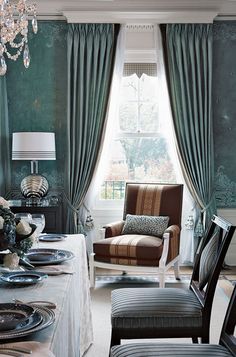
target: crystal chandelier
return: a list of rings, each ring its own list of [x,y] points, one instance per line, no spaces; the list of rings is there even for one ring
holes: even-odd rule
[[[27,0],[0,0],[0,75],[5,75],[7,68],[5,57],[6,57],[15,61],[17,60],[23,50],[23,62],[25,67],[28,68],[30,63],[30,57],[28,43],[28,18],[31,14],[33,16],[32,23],[33,32],[36,34],[38,29],[36,15],[36,4],[27,4]],[[14,54],[9,53],[10,49],[13,49]]]

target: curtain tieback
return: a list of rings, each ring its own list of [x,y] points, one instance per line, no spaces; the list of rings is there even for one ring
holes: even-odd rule
[[[211,198],[208,203],[205,207],[201,209],[201,213],[205,213],[207,210],[211,205],[212,204],[214,195],[212,194]]]
[[[73,212],[77,214],[79,213],[79,208],[75,208],[72,204],[70,200],[66,197],[65,196],[66,200],[66,201],[68,205]]]
[[[71,202],[67,197],[68,196],[65,196],[66,200],[67,203],[70,208],[74,214],[74,221],[76,228],[77,226],[77,232],[78,230],[81,231],[81,228],[78,229],[78,227],[81,227],[81,224],[79,216],[79,207],[78,209],[73,206]]]
[[[89,231],[94,229],[94,221],[90,211],[88,208],[84,203],[83,201],[83,205],[85,209],[87,212],[87,216],[84,224],[86,232],[87,231]]]

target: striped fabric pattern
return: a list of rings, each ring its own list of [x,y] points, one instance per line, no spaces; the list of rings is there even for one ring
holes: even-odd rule
[[[138,215],[144,215],[159,216],[160,210],[161,199],[163,186],[155,185],[140,185],[138,192],[136,206],[136,210],[135,214]]]
[[[107,238],[117,236],[121,234],[124,225],[124,221],[118,221],[120,222],[115,222],[102,227],[106,229],[105,236]]]
[[[203,289],[207,283],[217,257],[217,253],[219,244],[219,233],[215,232],[203,250],[201,255],[199,271],[199,289]]]
[[[189,289],[167,288],[163,289],[153,288],[127,288],[112,290],[112,309],[111,318],[113,328],[129,329],[142,328],[157,328],[200,327],[202,324],[202,310],[201,305],[193,292]]]
[[[112,347],[111,352],[111,357],[174,357],[195,357],[199,356],[204,357],[231,357],[233,356],[225,347],[218,345],[198,344],[174,344],[152,343],[133,343],[117,346]]]
[[[161,238],[144,235],[134,235],[130,234],[128,235],[121,235],[116,237],[108,238],[102,240],[94,243],[94,251],[96,255],[96,260],[105,262],[109,262],[113,264],[137,265],[152,266],[158,266],[159,262],[163,249],[163,242]]]
[[[167,259],[167,263],[174,259],[178,254],[179,248],[179,240],[180,230],[179,226],[175,225],[171,225],[165,231],[165,233],[170,233],[170,238],[171,238],[169,242],[169,250]]]

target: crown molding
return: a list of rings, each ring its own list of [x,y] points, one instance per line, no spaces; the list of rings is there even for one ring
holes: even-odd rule
[[[155,11],[151,12],[119,11],[68,11],[66,10],[62,12],[67,19],[69,23],[132,23],[212,23],[214,18],[218,15],[217,10],[193,11],[176,11]]]
[[[44,16],[47,15],[51,16],[56,15],[61,15],[65,12],[82,12],[89,13],[93,12],[117,13],[117,18],[119,17],[118,13],[123,12],[128,14],[134,12],[141,13],[158,13],[167,12],[172,18],[172,13],[190,12],[193,16],[193,20],[195,21],[194,13],[197,15],[202,13],[211,11],[215,12],[219,15],[236,15],[236,0],[157,0],[49,0],[34,0],[37,6],[37,13]],[[88,22],[92,17],[91,13],[89,18],[83,20]],[[172,21],[177,22],[178,19],[172,19]],[[204,20],[204,14],[202,20],[207,21],[209,20]],[[187,20],[185,16],[185,21]]]

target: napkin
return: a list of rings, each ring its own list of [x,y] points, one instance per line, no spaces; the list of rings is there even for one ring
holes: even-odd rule
[[[14,348],[21,347],[26,348],[32,350],[32,354],[22,353],[21,354],[25,357],[55,357],[55,355],[43,344],[39,342],[33,341],[27,341],[23,342],[17,342],[2,344],[0,344],[0,348],[3,347],[10,347]],[[4,354],[0,353],[0,357],[1,356],[7,357]]]
[[[19,266],[15,269],[11,269],[2,265],[0,265],[0,273],[5,273],[9,272],[7,273],[11,272],[20,271],[25,270],[23,269]]]
[[[61,264],[57,266],[52,265],[44,266],[38,266],[35,270],[42,272],[48,275],[53,275],[68,274],[72,274],[74,273],[73,269],[74,268],[65,264]]]

